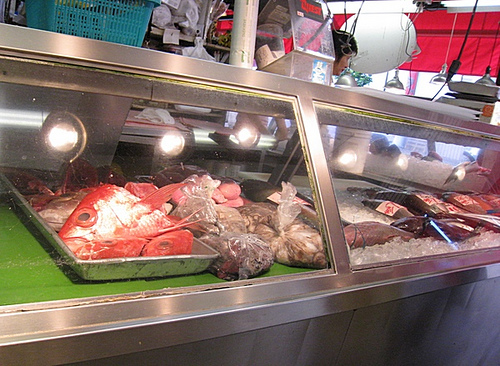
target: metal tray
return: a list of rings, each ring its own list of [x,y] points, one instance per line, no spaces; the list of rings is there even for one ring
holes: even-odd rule
[[[448,85],[449,90],[456,92],[476,95],[481,96],[489,97],[498,99],[500,95],[500,87],[466,82],[449,82]]]
[[[157,257],[136,257],[90,260],[82,260],[76,257],[57,234],[32,207],[4,175],[0,175],[0,193],[8,194],[16,206],[15,210],[17,214],[24,215],[42,236],[55,248],[62,258],[65,264],[69,265],[80,277],[86,280],[119,280],[141,278],[163,277],[193,274],[205,271],[215,258],[219,255],[217,251],[195,238],[193,244],[191,255],[181,255]]]
[[[485,102],[473,100],[464,99],[460,99],[447,97],[440,97],[437,101],[437,102],[454,105],[461,107],[472,109],[473,109],[478,112],[476,113],[479,115],[483,108],[487,103]]]

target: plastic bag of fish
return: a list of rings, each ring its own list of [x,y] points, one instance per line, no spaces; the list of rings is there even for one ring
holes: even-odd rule
[[[259,203],[242,206],[238,210],[245,220],[248,232],[260,235],[272,248],[274,255],[274,260],[279,263],[292,266],[315,268],[327,268],[327,260],[324,249],[322,237],[318,231],[305,223],[297,217],[301,211],[301,205],[294,200],[296,193],[296,189],[291,183],[283,182],[280,202],[277,207],[271,204],[265,203]]]
[[[213,261],[208,270],[219,278],[226,280],[241,280],[250,278],[261,274],[268,270],[273,264],[273,252],[270,246],[261,239],[258,235],[225,232],[220,235],[208,234],[200,238],[205,243],[219,252],[220,256]]]

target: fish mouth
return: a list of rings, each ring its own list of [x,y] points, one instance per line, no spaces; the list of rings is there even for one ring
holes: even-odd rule
[[[61,238],[62,240],[69,249],[73,251],[73,248],[75,248],[86,245],[86,244],[90,244],[93,242],[92,241],[86,238],[82,237],[64,237],[66,238]]]

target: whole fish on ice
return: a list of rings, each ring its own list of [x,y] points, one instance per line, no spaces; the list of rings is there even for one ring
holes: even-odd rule
[[[428,237],[432,237],[436,239],[445,240],[451,242],[459,242],[478,234],[474,227],[465,223],[464,221],[450,215],[446,214],[447,216],[442,215],[442,217],[437,218],[433,218],[421,216],[416,216],[404,218],[395,221],[390,225],[403,230],[412,233],[418,238]]]
[[[378,244],[383,244],[390,240],[397,238],[406,241],[415,238],[414,234],[390,225],[371,221],[365,221],[367,222],[354,223],[344,227],[344,234],[347,245],[352,248],[361,248]]]

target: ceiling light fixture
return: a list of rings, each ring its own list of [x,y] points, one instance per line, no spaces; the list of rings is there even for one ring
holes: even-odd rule
[[[500,26],[500,21],[497,26],[497,30],[496,32],[495,39],[492,51],[490,55],[490,59],[487,68],[486,66],[485,74],[479,79],[475,82],[476,84],[491,85],[496,85],[495,81],[493,81],[490,74],[491,72],[491,64],[493,56],[493,54],[496,48],[496,40],[497,42]],[[499,75],[497,75],[497,80],[498,82]]]
[[[335,84],[336,87],[357,87],[358,85],[350,69],[346,69],[338,78]]]
[[[335,86],[340,87],[356,87],[358,86],[356,81],[354,77],[350,73],[346,73],[338,78],[335,84]]]
[[[440,73],[431,78],[430,83],[435,84],[443,84],[446,82],[447,76],[447,66],[448,68],[447,61],[448,57],[454,32],[456,22],[458,14],[455,14],[449,41],[444,63],[440,72]]]
[[[442,84],[446,82],[447,72],[447,63],[445,62],[442,66],[442,68],[440,72],[431,78],[430,83],[433,84]]]
[[[57,156],[62,159],[67,159],[70,163],[82,154],[87,144],[87,132],[81,120],[75,115],[66,111],[54,111],[49,114],[44,121],[41,128],[41,135],[44,140],[49,153]]]
[[[485,73],[482,77],[475,82],[475,84],[490,85],[495,85],[495,81],[491,78],[490,71],[491,73],[491,67],[489,66],[486,67]]]
[[[384,89],[385,90],[392,92],[399,93],[403,92],[404,94],[404,86],[400,80],[399,79],[399,70],[400,69],[396,68],[394,77],[385,84]]]

